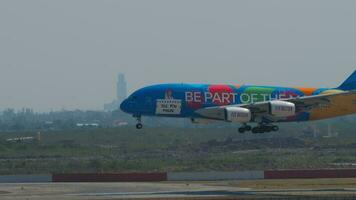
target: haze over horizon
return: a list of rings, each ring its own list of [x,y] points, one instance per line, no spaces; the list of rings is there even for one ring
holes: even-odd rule
[[[297,1],[274,0],[266,1],[249,0],[239,1],[185,1],[142,1],[130,0],[116,1],[70,0],[54,1],[40,0],[24,1],[2,0],[0,4],[0,109],[29,107],[39,111],[66,109],[102,109],[103,104],[115,99],[115,81],[118,73],[125,73],[128,84],[129,93],[145,85],[166,82],[199,82],[291,86],[336,87],[356,69],[356,29],[354,25],[356,1],[301,0]]]

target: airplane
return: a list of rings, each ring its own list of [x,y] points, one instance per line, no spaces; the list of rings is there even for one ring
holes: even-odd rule
[[[343,82],[339,87],[331,88],[278,87],[268,86],[231,85],[221,84],[192,84],[182,83],[158,84],[141,88],[134,92],[120,104],[120,109],[125,112],[133,115],[137,120],[136,128],[140,130],[143,126],[141,120],[141,116],[177,117],[184,118],[190,118],[193,123],[207,123],[219,121],[242,124],[238,130],[241,133],[250,131],[253,133],[261,133],[274,131],[278,131],[279,127],[274,123],[285,122],[298,122],[318,120],[353,114],[356,113],[356,69],[350,77]],[[257,124],[254,128],[250,123]]]

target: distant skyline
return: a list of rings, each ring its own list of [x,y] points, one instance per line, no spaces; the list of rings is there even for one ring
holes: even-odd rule
[[[128,0],[117,1],[69,0],[54,1],[40,0],[1,0],[0,5],[0,109],[29,107],[37,111],[84,109],[101,110],[104,104],[116,98],[116,81],[118,73],[125,73],[129,93],[146,85],[165,82],[194,82],[269,85],[286,86],[336,87],[356,69],[356,29],[354,25],[356,17],[356,1],[346,0],[339,1],[325,0],[274,0],[214,1],[202,0],[190,1],[184,0],[176,1],[152,0],[148,1]]]
[[[127,98],[127,84],[125,76],[125,74],[121,73],[119,73],[117,79],[116,85],[116,89],[117,101],[121,102],[120,103]]]

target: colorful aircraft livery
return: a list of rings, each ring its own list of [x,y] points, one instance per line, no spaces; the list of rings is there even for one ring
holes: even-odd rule
[[[316,120],[352,114],[356,113],[356,70],[342,85],[336,88],[311,88],[260,86],[234,85],[194,84],[161,84],[145,87],[136,91],[123,102],[120,107],[123,111],[131,114],[138,119],[137,128],[142,128],[141,120],[141,116],[146,116],[183,117],[191,118],[192,122],[199,123],[204,123],[218,121],[234,122],[243,124],[239,132],[251,131],[257,133],[277,131],[278,127],[272,123],[281,122],[286,122]],[[252,128],[248,123],[258,123],[256,127]]]

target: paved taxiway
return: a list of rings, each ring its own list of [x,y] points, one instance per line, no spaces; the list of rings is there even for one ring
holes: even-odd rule
[[[57,199],[66,200],[77,200],[90,199],[94,200],[115,199],[132,199],[136,198],[145,199],[159,199],[163,198],[180,199],[188,199],[192,198],[197,199],[220,199],[223,197],[226,199],[278,199],[278,197],[285,199],[299,199],[302,197],[309,197],[322,196],[329,197],[333,196],[345,199],[356,197],[356,188],[342,188],[338,187],[334,188],[330,187],[324,188],[314,188],[310,189],[306,188],[275,188],[259,189],[253,188],[239,187],[240,182],[198,182],[186,183],[178,182],[174,183],[170,182],[163,182],[159,183],[48,183],[4,184],[0,184],[0,200],[21,200],[25,199],[32,200],[53,200]]]

